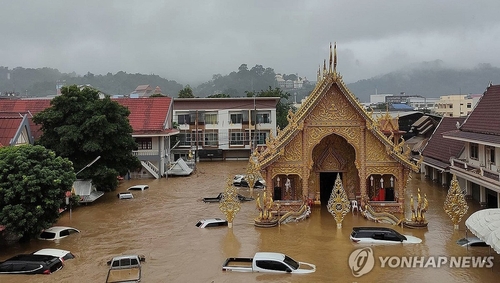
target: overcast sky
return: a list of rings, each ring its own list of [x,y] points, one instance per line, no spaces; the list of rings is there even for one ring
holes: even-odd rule
[[[337,69],[343,76],[346,83],[369,78],[425,61],[442,60],[447,67],[472,68],[481,63],[489,63],[496,67],[500,67],[500,0],[461,1],[457,0],[357,0],[287,0],[281,1],[218,0],[142,0],[138,1],[118,0],[80,0],[22,1],[0,0],[0,40],[0,66],[32,68],[49,67],[67,73],[74,71],[82,76],[87,73],[102,74],[119,72],[153,74],[184,84],[196,85],[211,79],[213,74],[227,75],[244,63],[250,68],[257,64],[273,68],[276,73],[295,73],[314,81],[318,68],[328,56],[329,42],[337,42],[338,63]]]

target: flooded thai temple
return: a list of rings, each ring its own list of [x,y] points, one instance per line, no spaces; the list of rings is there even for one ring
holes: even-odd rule
[[[417,173],[420,165],[410,159],[410,150],[401,137],[397,122],[389,116],[376,118],[371,111],[366,110],[355,95],[347,88],[336,68],[337,64],[336,47],[330,47],[329,62],[324,62],[322,71],[318,69],[318,80],[315,88],[295,113],[289,112],[287,117],[289,124],[283,130],[278,129],[276,138],[272,136],[267,140],[265,149],[256,154],[261,174],[266,181],[268,194],[272,194],[275,202],[303,202],[308,200],[314,204],[325,206],[328,202],[337,177],[340,176],[344,188],[350,201],[356,201],[363,208],[367,203],[377,212],[402,213],[404,208],[404,189],[413,171]]]

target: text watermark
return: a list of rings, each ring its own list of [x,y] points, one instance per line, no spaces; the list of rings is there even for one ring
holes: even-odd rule
[[[353,251],[349,257],[348,264],[354,277],[360,277],[370,272],[374,268],[377,258],[379,263],[380,268],[438,268],[442,267],[457,268],[491,268],[494,264],[494,256],[426,256],[395,256],[375,257],[373,251],[370,247],[365,247]]]

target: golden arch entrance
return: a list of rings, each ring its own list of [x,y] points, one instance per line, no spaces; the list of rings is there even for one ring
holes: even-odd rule
[[[329,70],[324,65],[323,74],[318,76],[318,84],[295,114],[289,111],[288,118],[289,124],[285,129],[279,130],[276,137],[271,136],[267,141],[265,149],[257,155],[261,172],[268,185],[268,189],[277,199],[300,200],[312,199],[318,203],[325,199],[326,189],[321,189],[322,174],[337,172],[341,173],[344,188],[350,198],[359,200],[362,204],[368,202],[376,209],[394,212],[402,212],[404,201],[404,189],[411,172],[418,172],[418,164],[411,161],[409,149],[399,137],[394,138],[394,131],[384,134],[382,127],[392,123],[383,123],[375,118],[360,104],[358,100],[347,88],[341,78],[337,73],[330,57]],[[392,200],[385,200],[386,190],[393,192]],[[287,179],[292,185],[287,190],[285,186]]]

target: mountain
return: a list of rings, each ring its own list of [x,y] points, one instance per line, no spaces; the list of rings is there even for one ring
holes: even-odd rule
[[[431,62],[425,62],[383,75],[347,84],[348,88],[363,102],[369,102],[371,94],[399,94],[403,92],[409,95],[420,95],[426,97],[436,97],[452,94],[474,94],[483,93],[489,83],[500,84],[500,68],[493,67],[489,64],[481,64],[474,68],[461,70],[442,67],[443,63],[438,60]],[[82,76],[74,73],[61,73],[56,69],[46,68],[32,69],[0,67],[0,93],[14,92],[18,95],[30,97],[56,95],[56,83],[61,82],[67,85],[75,84],[80,85],[85,85],[89,84],[107,94],[116,95],[130,94],[139,85],[150,85],[154,88],[158,85],[164,94],[173,97],[177,97],[179,92],[184,86],[175,81],[166,79],[156,75],[131,74],[121,71],[115,74],[97,75],[90,73]],[[232,97],[241,96],[246,96],[246,92],[265,90],[270,86],[274,89],[277,85],[274,79],[275,75],[274,69],[260,65],[250,68],[246,64],[242,64],[237,70],[226,75],[216,74],[212,79],[193,88],[193,94],[197,97],[205,97],[218,93],[225,93]],[[299,101],[309,94],[314,87],[315,81],[310,84],[305,84],[303,89],[285,89],[290,95],[290,99]]]
[[[396,95],[402,92],[408,95],[420,95],[426,97],[438,97],[443,95],[458,94],[476,94],[483,93],[490,82],[494,84],[500,84],[500,68],[493,67],[489,64],[481,64],[474,68],[460,70],[442,67],[441,61],[435,61],[431,63],[427,62],[404,70],[399,70],[380,76],[355,82],[346,86],[363,102],[369,102],[371,94],[392,94]]]

